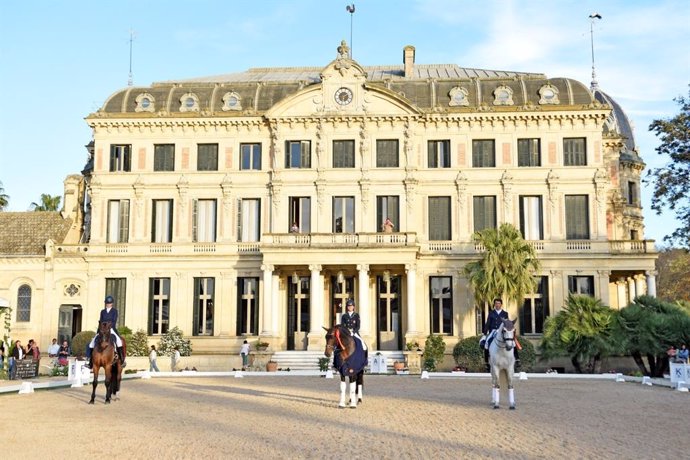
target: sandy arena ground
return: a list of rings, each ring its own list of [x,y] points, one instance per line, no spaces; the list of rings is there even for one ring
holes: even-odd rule
[[[690,394],[632,383],[554,379],[534,379],[516,382],[517,411],[509,411],[503,394],[501,410],[490,410],[490,383],[488,379],[421,379],[416,376],[366,376],[364,403],[356,409],[338,409],[339,381],[317,377],[248,377],[170,378],[124,381],[120,400],[104,406],[104,387],[99,385],[95,406],[88,405],[91,387],[42,390],[28,395],[10,394],[0,395],[0,410],[5,420],[0,435],[3,459],[79,459],[106,458],[117,451],[116,459],[193,459],[360,458],[414,459],[507,458],[685,458],[690,448]],[[91,440],[93,436],[104,439],[98,443]]]

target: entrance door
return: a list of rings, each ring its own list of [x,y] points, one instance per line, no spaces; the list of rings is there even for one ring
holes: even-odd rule
[[[61,305],[59,309],[58,330],[57,336],[59,345],[66,339],[70,345],[72,338],[79,332],[81,332],[82,324],[82,308],[78,305]]]
[[[342,316],[346,311],[346,302],[349,298],[354,300],[354,277],[348,277],[340,275],[331,277],[331,284],[333,287],[331,295],[331,301],[330,324],[340,324],[340,320]]]
[[[401,329],[402,321],[400,304],[401,300],[400,290],[401,284],[401,279],[399,276],[391,275],[386,277],[380,276],[377,277],[377,316],[378,324],[377,337],[380,350],[402,350],[402,341]]]
[[[307,335],[310,329],[310,277],[288,277],[288,295],[287,304],[288,308],[287,321],[287,350],[307,350]]]

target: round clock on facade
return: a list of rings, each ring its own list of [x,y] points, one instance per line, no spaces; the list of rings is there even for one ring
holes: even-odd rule
[[[353,94],[351,90],[345,87],[341,87],[335,92],[334,97],[336,102],[340,105],[346,105],[351,102],[353,98]]]

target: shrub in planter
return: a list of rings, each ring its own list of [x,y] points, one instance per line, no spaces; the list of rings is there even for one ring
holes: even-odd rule
[[[429,335],[426,340],[423,355],[423,365],[425,370],[430,371],[435,371],[438,364],[443,361],[445,350],[445,343],[442,336],[436,335]]]
[[[521,366],[517,371],[531,372],[536,362],[536,352],[534,346],[530,341],[525,338],[518,337],[518,339],[522,348],[519,352],[521,362]]]
[[[150,350],[148,343],[148,337],[147,333],[143,330],[139,329],[128,339],[127,346],[127,354],[130,356],[148,356]]]
[[[324,357],[320,357],[322,358],[318,358],[318,360],[319,370],[323,372],[327,371],[328,369],[330,358]]]
[[[459,367],[466,368],[468,372],[485,372],[484,356],[483,351],[479,348],[479,336],[473,336],[461,340],[453,347],[453,356],[456,363]]]
[[[86,352],[86,348],[92,339],[96,335],[96,331],[83,331],[78,333],[72,338],[71,347],[72,353],[74,356],[82,358],[85,357]]]

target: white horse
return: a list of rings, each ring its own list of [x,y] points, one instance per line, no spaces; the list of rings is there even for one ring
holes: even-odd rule
[[[514,323],[509,320],[504,320],[495,333],[493,341],[490,345],[489,349],[492,383],[492,405],[494,409],[499,409],[500,391],[500,386],[499,382],[501,371],[505,372],[507,381],[510,409],[515,410],[515,403],[513,383],[515,359],[513,349],[515,345],[515,332]]]

